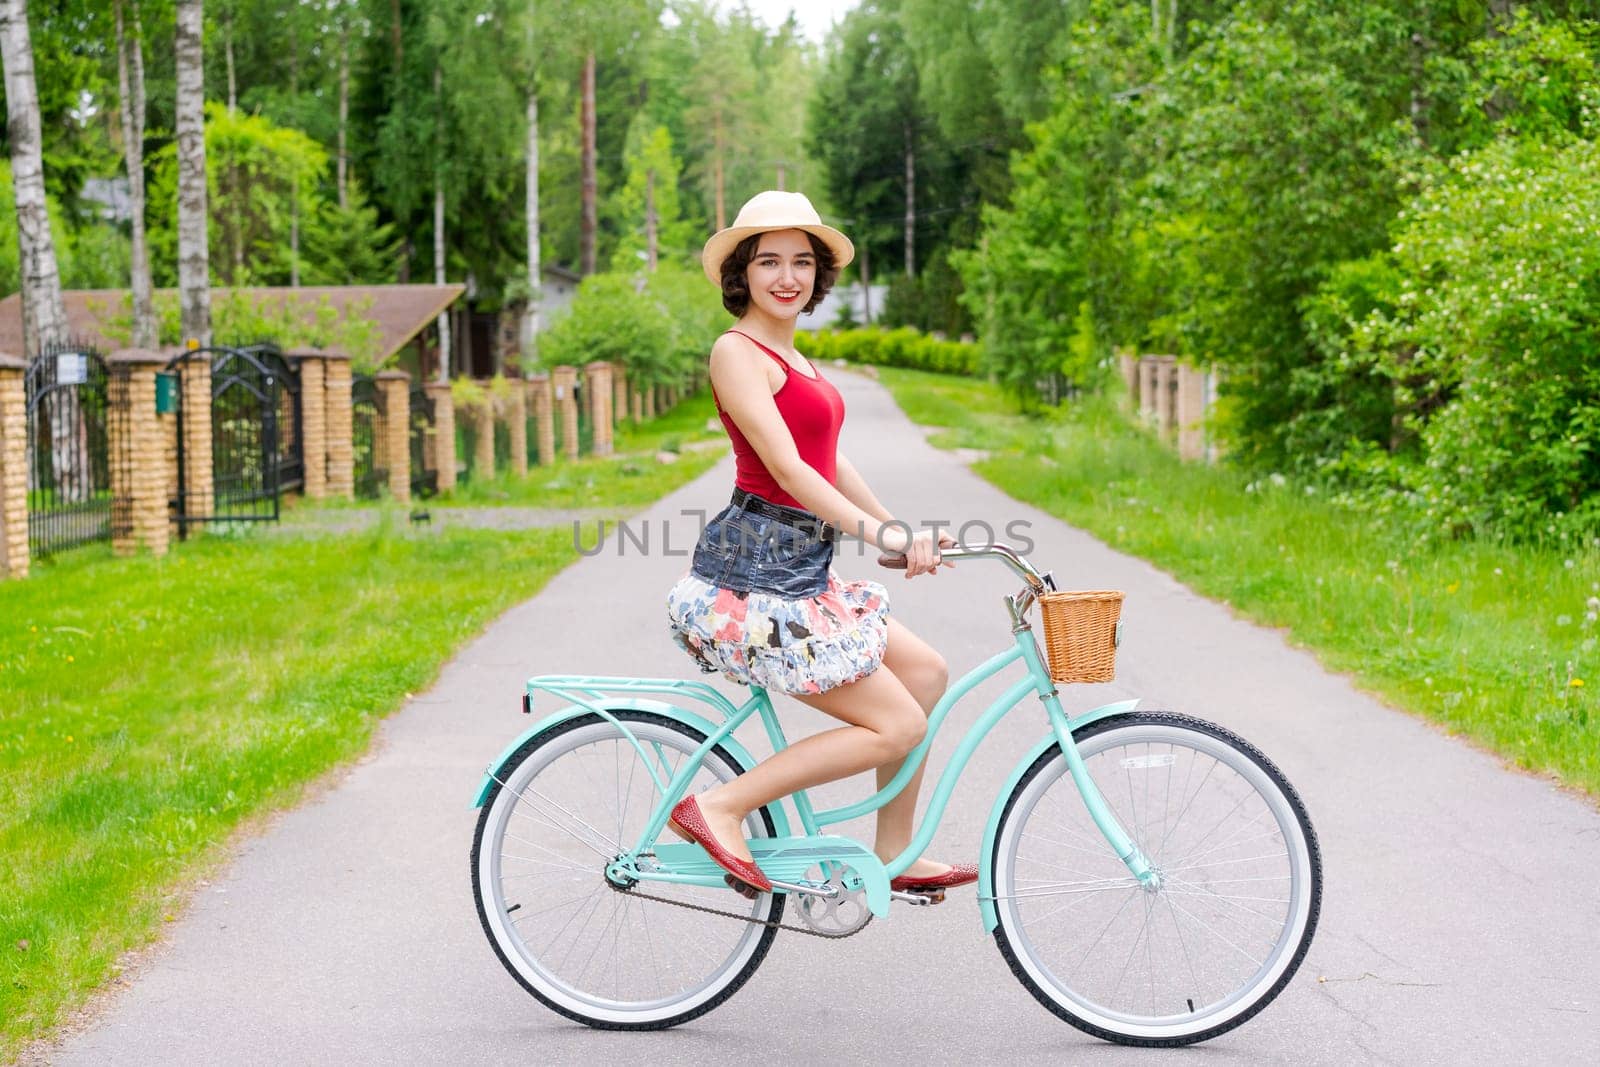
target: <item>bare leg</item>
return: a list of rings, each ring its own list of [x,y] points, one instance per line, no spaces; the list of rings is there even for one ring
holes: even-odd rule
[[[884,662],[903,683],[926,715],[931,712],[947,688],[948,670],[942,655],[892,617],[889,621],[889,639]],[[885,862],[895,859],[910,844],[921,782],[927,764],[924,760],[901,792],[878,812],[874,852]],[[915,877],[933,877],[946,872],[949,865],[920,858],[904,874]],[[902,758],[877,768],[877,786],[880,791],[891,781],[904,762]]]
[[[710,830],[728,851],[747,860],[751,857],[739,824],[750,811],[801,789],[844,778],[868,769],[899,761],[920,742],[926,731],[926,714],[887,664],[866,677],[822,694],[798,696],[800,700],[850,725],[802,739],[741,775],[698,796],[697,803]]]

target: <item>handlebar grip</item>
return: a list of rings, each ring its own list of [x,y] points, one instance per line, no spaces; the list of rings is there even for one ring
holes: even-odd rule
[[[904,570],[907,569],[908,563],[907,557],[902,554],[895,555],[883,554],[878,557],[878,564],[883,567],[890,569]]]

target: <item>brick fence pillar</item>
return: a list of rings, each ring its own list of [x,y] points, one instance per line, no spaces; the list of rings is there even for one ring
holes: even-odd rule
[[[475,449],[472,464],[474,476],[491,479],[495,476],[495,425],[494,400],[488,382],[480,382],[482,389],[482,401],[473,407],[468,415],[476,429]]]
[[[643,417],[648,420],[656,417],[656,396],[658,389],[654,386],[648,386],[642,391],[643,401]]]
[[[644,418],[643,407],[643,398],[639,388],[635,387],[630,390],[631,396],[631,416],[632,420],[636,425],[642,422]]]
[[[558,366],[552,370],[552,382],[555,403],[561,415],[562,431],[562,451],[570,459],[576,459],[579,454],[578,419],[578,407],[575,392],[577,381],[577,369],[571,366]]]
[[[0,352],[0,576],[26,577],[29,570],[29,554],[27,520],[27,446],[26,403],[24,373],[26,364],[21,358]]]
[[[156,375],[168,358],[150,350],[128,349],[112,353],[108,360],[115,385],[110,394],[109,444],[112,482],[112,529],[114,553],[126,556],[142,546],[158,556],[167,554],[169,544],[167,432],[156,410]]]
[[[593,361],[584,367],[593,433],[592,450],[596,456],[607,456],[612,454],[612,419],[611,415],[613,394],[610,363],[606,361]]]
[[[454,490],[457,483],[455,413],[450,382],[429,382],[424,387],[434,406],[434,457],[436,465],[438,491],[442,493]]]
[[[182,412],[182,450],[184,461],[182,466],[184,514],[208,518],[214,514],[214,487],[212,421],[212,378],[210,361],[204,356],[190,356],[176,363]],[[187,527],[186,534],[192,536],[205,530],[202,522]]]
[[[373,445],[375,452],[381,452],[387,474],[389,495],[399,503],[409,503],[411,490],[410,453],[410,376],[404,371],[391,370],[378,373],[376,377],[381,402],[382,422],[374,428]]]
[[[1205,372],[1189,365],[1178,365],[1177,372],[1176,417],[1179,455],[1182,460],[1198,460],[1205,457],[1205,432],[1204,428],[1206,389]]]
[[[328,465],[327,405],[325,383],[325,366],[320,350],[303,350],[286,353],[286,357],[298,365],[301,395],[301,443],[304,468],[304,496],[309,499],[320,499],[328,494]]]
[[[628,402],[627,374],[624,367],[619,364],[613,364],[612,371],[613,395],[612,401],[613,415],[613,426],[620,425],[623,420],[628,417],[629,410]]]
[[[521,379],[510,379],[511,393],[507,405],[507,414],[511,472],[520,479],[528,474],[527,407],[527,390]]]
[[[555,456],[554,431],[553,390],[549,373],[541,373],[530,376],[527,380],[527,389],[530,399],[535,427],[535,438],[537,450],[537,462],[542,465],[553,463]]]
[[[326,441],[326,491],[328,496],[345,499],[354,499],[354,456],[351,365],[348,355],[340,352],[328,351],[319,354],[323,364]]]

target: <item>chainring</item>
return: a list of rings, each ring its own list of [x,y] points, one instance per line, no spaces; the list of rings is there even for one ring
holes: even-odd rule
[[[831,897],[804,895],[795,895],[793,902],[795,909],[803,923],[822,936],[843,937],[857,932],[869,923],[872,917],[860,881],[849,868],[838,869],[837,865],[831,877],[825,877],[822,867],[813,865],[807,872],[803,881],[807,884],[833,887],[837,892]]]

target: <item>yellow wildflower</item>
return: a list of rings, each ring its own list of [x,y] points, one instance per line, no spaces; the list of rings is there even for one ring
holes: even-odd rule
[[[1573,678],[1569,680],[1569,687],[1579,688],[1583,687],[1585,684],[1583,679],[1579,678]]]

